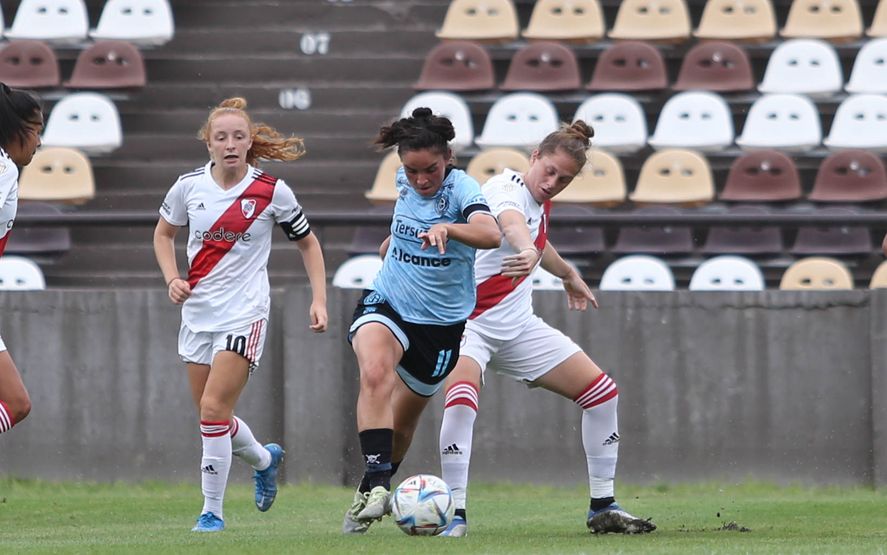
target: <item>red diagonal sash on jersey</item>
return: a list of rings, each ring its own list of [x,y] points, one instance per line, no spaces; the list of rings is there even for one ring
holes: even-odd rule
[[[245,233],[252,224],[271,202],[277,178],[261,173],[228,208],[208,230],[210,234],[223,229],[227,233]],[[188,275],[188,282],[192,290],[202,278],[209,274],[212,270],[233,247],[237,241],[213,240],[204,239],[202,248],[195,256]],[[255,201],[255,208],[249,218],[245,217],[242,208],[242,200],[251,199]]]
[[[519,286],[528,277],[526,276],[516,279],[504,276],[500,273],[490,277],[477,286],[477,297],[476,306],[468,319],[474,319],[497,304],[505,297]],[[551,205],[551,201],[547,200],[543,205],[543,214],[537,237],[534,242],[535,247],[541,251],[544,249],[547,239],[547,235]]]
[[[0,255],[1,257],[4,251],[5,251],[6,245],[7,242],[11,234],[11,229],[10,232],[5,235],[4,237],[0,238]]]

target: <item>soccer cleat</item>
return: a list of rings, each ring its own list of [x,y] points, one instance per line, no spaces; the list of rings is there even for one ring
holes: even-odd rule
[[[255,492],[255,503],[258,510],[264,512],[270,509],[277,495],[277,472],[285,453],[281,446],[275,443],[270,443],[264,446],[271,453],[271,464],[264,470],[254,470]]]
[[[351,507],[345,512],[342,529],[343,534],[361,534],[367,531],[372,521],[364,521],[362,522],[357,520],[357,515],[365,508],[369,492],[361,492],[357,490],[354,495],[354,498]]]
[[[194,532],[218,532],[224,530],[224,521],[211,512],[207,512],[200,515],[195,526],[192,530]]]
[[[390,492],[383,486],[376,486],[370,491],[366,501],[365,506],[356,516],[357,521],[368,521],[379,520],[385,515],[390,513]]]
[[[592,533],[599,534],[613,533],[634,534],[638,534],[651,532],[656,529],[656,525],[649,520],[646,520],[635,517],[625,511],[616,503],[612,503],[608,506],[596,511],[588,511],[587,526]]]
[[[462,537],[467,536],[468,530],[467,522],[463,517],[456,515],[446,529],[438,535],[440,536],[451,537]]]

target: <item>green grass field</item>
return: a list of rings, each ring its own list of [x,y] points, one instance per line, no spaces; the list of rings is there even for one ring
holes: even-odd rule
[[[469,515],[470,535],[466,538],[407,537],[388,519],[375,525],[365,536],[345,537],[340,534],[341,517],[353,494],[349,489],[314,486],[283,487],[274,507],[267,513],[260,513],[253,508],[251,488],[243,485],[230,486],[226,501],[226,532],[204,536],[189,532],[201,503],[199,486],[156,484],[129,485],[61,484],[0,479],[0,553],[237,553],[538,553],[677,554],[700,553],[724,554],[755,553],[887,554],[887,494],[866,489],[779,487],[761,484],[639,487],[622,486],[618,491],[621,504],[639,516],[652,517],[660,529],[646,536],[594,536],[586,532],[584,522],[586,491],[582,488],[558,488],[503,485],[472,486]],[[751,531],[739,531],[727,525],[734,523]]]

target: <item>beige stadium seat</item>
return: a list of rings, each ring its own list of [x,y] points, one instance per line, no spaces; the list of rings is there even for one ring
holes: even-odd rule
[[[783,275],[780,284],[780,290],[838,290],[853,289],[853,278],[847,266],[841,261],[825,257],[807,257],[794,262]]]
[[[705,5],[700,23],[694,34],[697,38],[708,39],[763,41],[770,40],[776,35],[777,27],[773,6],[770,0],[708,0]]]
[[[529,161],[527,156],[520,151],[512,148],[500,147],[502,148],[488,148],[481,151],[469,162],[466,172],[483,186],[490,178],[501,173],[506,168],[517,172],[524,173],[529,170]]]
[[[587,159],[586,165],[569,186],[554,198],[554,202],[569,203],[583,203],[607,205],[614,205],[624,202],[626,197],[626,186],[622,164],[619,159],[606,151],[590,147],[586,153]]]
[[[397,172],[402,164],[399,156],[396,150],[390,151],[380,163],[372,188],[363,195],[369,200],[375,204],[393,203],[397,200],[398,195],[395,183]]]
[[[95,197],[95,185],[91,163],[83,153],[76,149],[64,147],[44,147],[37,151],[30,164],[22,170],[18,192],[20,200],[33,200],[81,204]]]
[[[877,6],[872,22],[871,26],[867,29],[866,34],[871,37],[887,37],[887,0],[880,0]]]
[[[655,40],[679,42],[689,38],[691,31],[691,25],[688,9],[684,0],[624,0],[619,7],[614,25],[608,34],[610,38],[619,39]]]
[[[863,32],[863,24],[859,4],[854,0],[793,0],[785,25],[780,33],[783,37],[796,38],[853,39],[860,37]]]
[[[442,28],[435,34],[442,39],[475,40],[481,41],[504,42],[514,40],[518,37],[519,31],[518,17],[514,6],[511,0],[452,0],[448,8]]]
[[[706,158],[698,152],[684,149],[664,149],[653,154],[643,163],[635,190],[630,195],[630,201],[641,203],[662,203],[699,204],[711,201],[714,196],[714,185],[711,170]]]
[[[872,276],[869,286],[869,288],[873,289],[878,288],[887,288],[887,261],[883,261],[879,265]]]
[[[523,37],[532,40],[563,40],[579,42],[591,42],[603,38],[606,30],[606,25],[602,9],[597,0],[536,0],[528,26],[522,33]]]

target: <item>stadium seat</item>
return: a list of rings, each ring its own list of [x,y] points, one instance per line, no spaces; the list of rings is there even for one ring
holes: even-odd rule
[[[782,254],[784,250],[782,236],[779,228],[774,226],[757,225],[739,226],[710,226],[704,245],[700,248],[702,253],[709,254],[777,255]],[[769,209],[758,206],[741,205],[728,208],[726,214],[749,215],[765,215],[769,213]]]
[[[438,91],[419,93],[406,102],[401,112],[401,118],[409,117],[414,109],[421,107],[431,108],[434,114],[445,116],[452,122],[455,132],[455,138],[450,142],[454,150],[458,151],[471,146],[474,138],[474,132],[471,114],[468,105],[463,98],[456,94],[449,92]]]
[[[796,38],[854,39],[861,36],[863,31],[863,24],[860,9],[856,0],[793,0],[787,18],[786,23],[780,33],[783,37]]]
[[[467,41],[446,41],[434,47],[426,57],[419,79],[412,87],[417,90],[477,91],[495,88],[495,75],[492,61],[488,52],[481,46],[475,43]]]
[[[446,13],[442,28],[436,33],[437,37],[443,39],[455,39],[478,40],[497,42],[505,42],[514,40],[518,37],[519,29],[518,17],[514,6],[511,0],[451,0]]]
[[[734,138],[733,121],[729,106],[718,94],[705,91],[690,91],[676,94],[667,101],[661,110],[654,134],[649,138],[648,143],[655,148],[690,148],[705,151],[721,150],[732,144]]]
[[[602,9],[597,0],[536,0],[527,28],[522,33],[524,38],[534,40],[557,40],[581,42],[592,42],[604,37],[606,26]]]
[[[847,150],[831,155],[823,161],[818,170],[813,188],[808,198],[820,202],[860,202],[877,201],[887,199],[887,172],[882,161],[877,155],[865,150]]]
[[[582,81],[576,56],[570,48],[555,42],[542,41],[531,43],[519,50],[512,58],[504,81],[499,88],[506,91],[513,91],[517,90],[547,92],[575,90],[581,88]]]
[[[864,43],[856,55],[850,77],[845,87],[846,91],[852,93],[865,93],[880,94],[887,93],[887,72],[885,68],[887,64],[887,38],[877,38]]]
[[[867,29],[866,34],[870,37],[887,37],[887,0],[880,0],[875,11],[871,26]]]
[[[709,39],[763,41],[771,40],[776,35],[776,18],[771,0],[708,0],[705,5],[699,26],[693,34],[700,39]]]
[[[402,165],[399,155],[395,149],[390,151],[382,160],[377,171],[372,188],[364,194],[365,198],[376,204],[392,204],[397,200],[398,194],[395,183],[397,172]]]
[[[710,202],[714,195],[714,182],[708,162],[700,153],[684,149],[665,149],[652,154],[643,164],[635,189],[628,197],[635,203],[671,203],[692,204]]]
[[[45,279],[42,271],[38,265],[30,259],[18,256],[10,255],[6,255],[0,258],[0,290],[17,290],[21,291],[28,290],[42,290],[46,289]]]
[[[122,145],[122,131],[118,112],[113,102],[105,95],[89,92],[81,92],[67,95],[60,100],[52,110],[45,128],[42,141],[45,146],[58,146],[78,148],[90,154],[104,153],[112,151]]]
[[[887,261],[883,261],[878,266],[872,276],[869,285],[869,289],[882,288],[887,288]]]
[[[885,133],[885,124],[887,124],[887,95],[875,94],[854,94],[845,98],[837,108],[829,134],[823,142],[827,147],[839,149],[854,148],[877,150],[887,150],[887,133]]]
[[[626,187],[624,173],[622,165],[618,158],[603,150],[596,148],[591,148],[586,151],[587,162],[583,169],[565,189],[552,200],[557,204],[562,203],[580,203],[597,204],[606,206],[620,204],[626,200]]]
[[[801,198],[801,181],[796,165],[789,156],[774,150],[760,150],[747,153],[734,160],[731,166],[724,189],[719,196],[720,200],[733,201],[756,201],[773,202],[795,200]]]
[[[334,275],[332,282],[333,286],[346,289],[365,289],[370,287],[383,264],[383,261],[378,255],[369,254],[353,257],[347,260],[339,266]]]
[[[712,258],[699,265],[692,275],[689,285],[689,290],[694,291],[760,291],[765,289],[765,283],[763,275],[759,267],[753,261],[739,256],[725,255]]]
[[[614,25],[607,36],[614,39],[657,40],[668,41],[683,41],[690,37],[691,29],[690,18],[686,3],[682,0],[624,0],[619,3],[619,8]]]
[[[471,159],[466,169],[467,173],[482,185],[486,183],[490,178],[501,173],[507,168],[524,174],[529,168],[529,161],[527,155],[517,150],[510,148],[500,147],[483,149]]]
[[[150,46],[160,46],[173,38],[174,30],[174,23],[172,10],[167,0],[107,0],[102,11],[97,27],[89,34],[93,39],[102,40],[125,40],[139,45]]]
[[[9,39],[32,39],[43,40],[55,43],[75,43],[87,39],[88,23],[87,9],[83,0],[22,0],[19,6],[11,28],[4,35]]]
[[[853,278],[846,265],[839,260],[823,257],[809,257],[800,259],[788,267],[781,279],[779,289],[784,290],[840,290],[853,289]]]
[[[771,148],[787,150],[807,150],[819,145],[822,138],[822,134],[818,110],[815,105],[808,97],[795,94],[764,94],[752,104],[745,122],[742,134],[736,139],[736,143],[744,148]]]
[[[634,41],[616,42],[604,51],[598,58],[591,80],[587,86],[588,90],[596,91],[603,90],[632,92],[665,89],[668,85],[668,80],[665,63],[662,55],[656,47],[644,42]]]
[[[22,39],[10,41],[0,47],[0,81],[11,87],[22,88],[49,88],[59,86],[61,81],[58,60],[52,48],[42,41]]]
[[[595,132],[594,145],[618,153],[629,153],[634,152],[644,147],[647,141],[647,130],[646,117],[640,103],[632,95],[617,93],[604,93],[594,95],[582,102],[575,114],[573,121],[582,120],[591,125]]]
[[[704,90],[718,92],[736,92],[754,90],[755,80],[749,57],[741,47],[733,43],[721,41],[707,41],[696,45],[688,51],[682,62],[678,77],[672,88],[676,90]]]
[[[599,227],[593,227],[589,224],[583,223],[579,223],[571,225],[552,225],[549,231],[549,240],[563,257],[585,257],[599,254],[606,250],[603,230]],[[551,216],[551,221],[556,222],[563,216],[577,216],[589,219],[593,218],[594,213],[591,209],[573,204],[556,203],[552,205]]]
[[[70,228],[55,226],[22,226],[16,228],[14,233],[10,235],[5,251],[5,255],[22,255],[48,262],[69,251],[71,246]],[[41,202],[29,202],[25,201],[18,204],[17,217],[32,216],[52,217],[62,214],[57,206]]]
[[[73,204],[81,204],[95,197],[95,185],[91,163],[85,155],[76,149],[63,147],[43,147],[37,151],[30,164],[23,168],[19,185],[19,199],[24,200],[34,200],[52,202],[63,202]]]
[[[80,89],[102,89],[135,88],[145,87],[146,81],[146,75],[144,61],[138,49],[129,42],[108,40],[97,42],[79,54],[70,80],[65,83],[65,87]]]
[[[869,230],[863,226],[848,226],[813,227],[807,226],[799,228],[795,242],[790,253],[804,255],[835,255],[839,256],[868,255],[874,251]],[[844,207],[829,207],[818,210],[817,214],[841,216],[851,216],[859,212],[855,209]]]
[[[625,227],[619,229],[616,242],[610,250],[615,253],[641,253],[659,255],[670,255],[687,254],[693,252],[693,243],[691,229],[685,226],[669,226],[651,225],[653,226]],[[680,213],[677,209],[667,206],[648,206],[637,209],[631,213],[638,216],[638,220],[642,223],[645,215],[679,215]]]
[[[762,93],[798,93],[812,95],[824,95],[839,92],[843,86],[843,77],[840,60],[834,47],[822,40],[814,39],[792,39],[781,43],[770,56],[763,79],[758,88]]]
[[[482,133],[475,141],[479,146],[501,146],[533,148],[546,136],[559,128],[558,114],[552,101],[546,97],[536,93],[511,93],[501,97],[495,101],[488,113]]]
[[[603,273],[599,289],[603,291],[670,291],[675,289],[674,277],[668,265],[663,261],[655,257],[643,255],[634,255],[621,258],[610,264]]]

